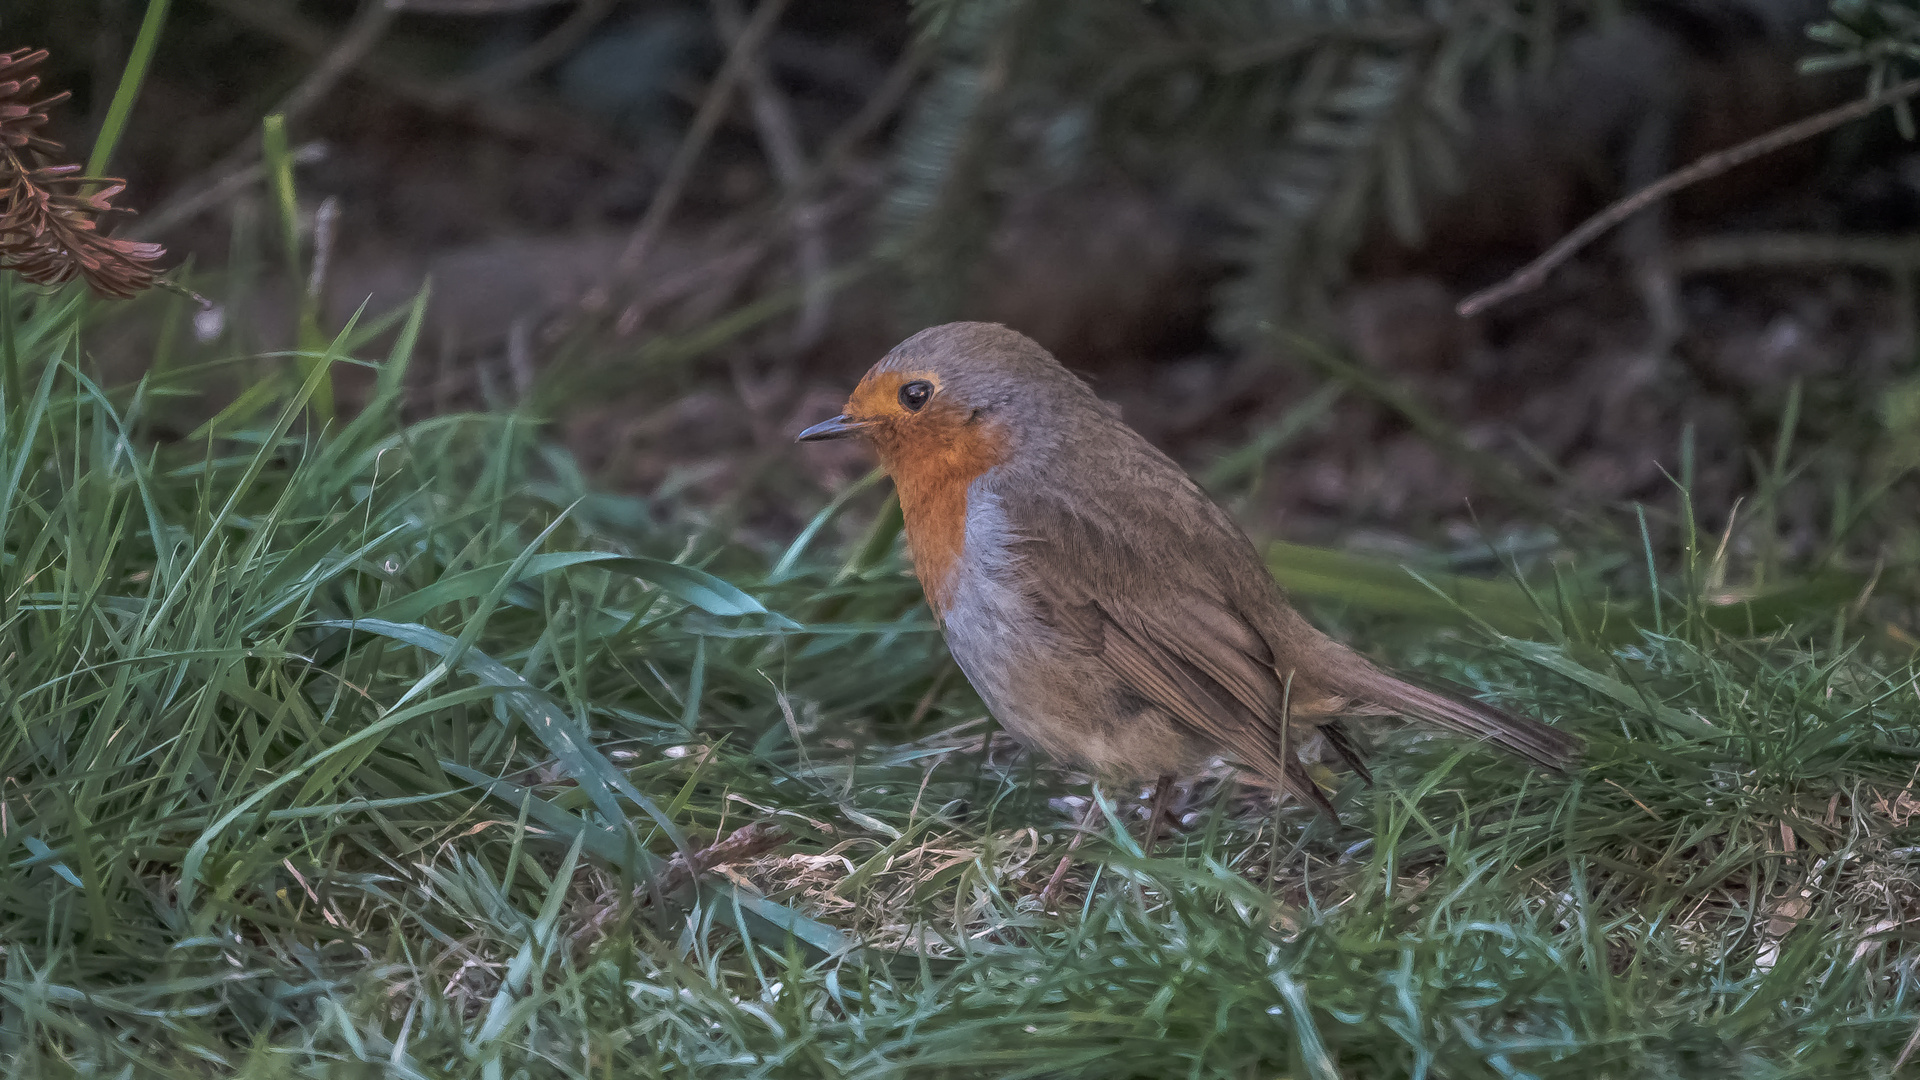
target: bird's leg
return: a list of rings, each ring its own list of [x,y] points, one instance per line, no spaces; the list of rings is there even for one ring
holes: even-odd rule
[[[1150,806],[1150,810],[1142,846],[1143,856],[1151,856],[1159,831],[1162,820],[1167,813],[1176,778],[1171,774],[1164,774],[1157,779]]]
[[[1074,853],[1087,835],[1099,822],[1102,813],[1098,797],[1090,797],[1086,808],[1078,821],[1066,855],[1061,858],[1040,897],[1042,911],[1050,909],[1063,883]]]

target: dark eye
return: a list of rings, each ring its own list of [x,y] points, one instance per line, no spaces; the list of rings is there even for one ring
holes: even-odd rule
[[[904,384],[899,390],[898,399],[901,405],[910,412],[917,412],[924,406],[934,392],[934,387],[928,382],[921,379]]]

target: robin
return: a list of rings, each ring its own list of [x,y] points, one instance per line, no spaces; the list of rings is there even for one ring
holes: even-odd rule
[[[1400,715],[1494,745],[1559,772],[1578,749],[1574,739],[1554,728],[1457,693],[1404,682],[1319,631],[1293,609],[1242,530],[1177,464],[1150,444],[1036,342],[997,323],[959,322],[926,329],[901,343],[862,377],[841,414],[800,432],[801,442],[858,436],[871,444],[896,486],[916,575],[959,667],[1005,729],[1029,745],[1111,780],[1159,779],[1148,828],[1150,843],[1173,778],[1225,755],[1334,816],[1329,799],[1304,768],[1299,749],[1314,734],[1370,782],[1360,746],[1340,722],[1355,715]]]

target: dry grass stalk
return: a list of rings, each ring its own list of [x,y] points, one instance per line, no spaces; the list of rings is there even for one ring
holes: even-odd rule
[[[632,894],[635,906],[646,903],[656,896],[669,897],[686,888],[699,875],[712,871],[723,870],[732,864],[754,860],[792,839],[785,829],[775,823],[762,821],[742,827],[727,837],[692,853],[692,860],[676,852],[655,882],[644,885]],[[603,899],[585,919],[574,940],[583,947],[604,938],[613,922],[622,910],[621,903]]]
[[[155,285],[158,273],[154,263],[165,254],[161,245],[106,237],[98,231],[99,218],[115,209],[110,201],[126,187],[122,180],[85,177],[80,165],[56,163],[61,145],[39,134],[49,118],[48,110],[70,97],[65,91],[38,101],[28,101],[41,81],[32,71],[49,56],[46,50],[19,49],[0,54],[0,269],[13,270],[34,284],[59,286],[80,277],[97,296],[127,299]]]

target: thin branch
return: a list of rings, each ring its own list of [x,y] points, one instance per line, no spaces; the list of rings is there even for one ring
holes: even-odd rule
[[[796,226],[795,210],[810,204],[821,228],[870,201],[870,191],[876,181],[871,177],[849,178],[859,146],[897,113],[926,63],[927,49],[918,42],[907,48],[858,112],[830,136],[801,184],[734,217],[722,228],[750,237],[721,256],[663,282],[649,282],[642,294],[627,301],[615,325],[629,333],[657,309],[707,287],[728,288],[770,256],[784,232]],[[579,300],[580,310],[592,312],[604,309],[612,299],[613,281],[589,289]],[[834,293],[865,271],[833,271],[826,276],[825,289]],[[850,178],[847,188],[830,195],[822,194],[832,183]],[[777,305],[782,312],[793,303],[782,299]]]
[[[671,895],[699,876],[716,869],[752,859],[788,841],[791,837],[781,826],[773,822],[755,822],[737,830],[724,839],[695,852],[689,861],[681,852],[674,855],[660,876],[659,889],[663,895]]]
[[[732,91],[747,69],[752,55],[758,49],[786,7],[789,0],[763,0],[737,39],[709,88],[646,211],[618,262],[619,274],[631,277],[642,266],[665,222],[681,198],[696,163],[725,114]]]
[[[817,160],[801,183],[758,212],[773,222],[791,222],[794,210],[804,201],[813,198],[833,181],[844,178],[855,163],[854,155],[861,143],[872,136],[898,111],[925,66],[927,51],[917,39],[902,54],[861,109],[826,140]],[[820,210],[821,216],[830,221],[846,209],[829,206]]]
[[[831,182],[844,178],[854,163],[854,152],[863,141],[875,133],[900,107],[924,66],[927,52],[918,42],[907,49],[861,109],[826,141],[825,148],[802,183],[777,198],[733,219],[752,239],[711,263],[716,266],[724,264],[737,277],[753,271],[760,260],[769,255],[781,229],[796,225],[795,210],[809,202],[822,230],[838,218],[858,207],[873,183],[871,179],[855,182],[848,189],[826,197],[820,194]],[[646,294],[630,302],[620,317],[630,333],[648,314],[692,291],[651,283]],[[592,309],[607,299],[605,286],[590,292],[583,306]],[[847,283],[843,274],[829,274],[825,286],[831,293]],[[702,283],[714,275],[698,270]],[[690,277],[683,273],[669,283]]]
[[[163,234],[173,227],[219,205],[223,205],[247,188],[260,181],[266,171],[265,163],[255,160],[214,179],[195,190],[184,190],[156,210],[137,219],[124,232],[131,238],[146,238]],[[330,148],[324,142],[312,141],[296,147],[291,154],[292,163],[298,167],[325,161]]]
[[[321,61],[271,112],[281,114],[290,121],[304,114],[328,95],[347,73],[359,65],[376,47],[403,6],[403,0],[362,0],[361,6],[335,46]]]
[[[270,110],[290,122],[299,118],[325,98],[348,72],[354,69],[372,52],[401,8],[402,0],[364,0],[344,33],[323,55],[312,71]],[[208,188],[223,188],[230,179],[247,171],[260,152],[260,133],[257,125],[253,132],[201,174],[221,177]],[[206,201],[204,190],[192,195],[175,196],[152,213],[157,222],[170,225],[191,217],[186,207],[202,208],[212,204]],[[225,10],[247,9],[247,23],[259,17],[252,0],[212,0]],[[143,230],[150,235],[157,234],[161,227],[156,223]]]
[[[682,853],[675,853],[655,881],[643,885],[632,894],[635,905],[643,904],[653,897],[668,898],[685,888],[701,875],[719,868],[753,859],[788,841],[791,837],[782,827],[772,822],[755,822],[737,830],[727,837],[693,853],[690,860]],[[574,936],[577,943],[585,947],[604,938],[610,925],[623,909],[619,903],[608,903],[592,913]]]
[[[906,48],[871,96],[851,118],[826,141],[808,183],[802,186],[803,192],[810,192],[839,173],[850,163],[853,154],[860,144],[873,135],[898,111],[924,68],[928,51],[921,38],[916,37]]]
[[[451,86],[407,78],[374,63],[371,51],[353,57],[353,73],[391,97],[441,115],[452,115],[510,138],[542,143],[557,143],[607,165],[632,167],[633,153],[559,111],[486,99],[479,90],[458,82]],[[324,26],[281,3],[267,3],[260,0],[206,0],[242,26],[268,36],[296,50],[321,58],[320,68],[333,67],[327,61],[349,43],[345,37],[336,43]],[[157,220],[169,228],[213,205],[202,200],[205,190],[189,184],[181,190],[195,190],[197,194],[177,197],[152,212],[143,232],[154,236],[163,231]],[[247,168],[257,150],[257,136],[251,136],[201,175],[228,177]],[[442,11],[420,6],[421,0],[406,0],[405,11]],[[287,114],[286,104],[294,103],[291,94],[280,110]]]
[[[797,238],[795,259],[803,285],[803,301],[793,334],[795,347],[804,348],[816,342],[827,326],[830,295],[827,285],[830,257],[818,208],[806,199],[802,190],[810,179],[810,170],[788,101],[777,86],[760,50],[753,51],[744,78],[755,122],[765,156],[788,199],[794,202],[789,215]],[[745,21],[736,0],[711,0],[717,27],[730,48],[737,44],[744,32]]]
[[[1492,305],[1539,287],[1553,270],[1603,233],[1659,200],[1683,188],[1721,174],[1754,159],[1802,141],[1920,93],[1920,79],[1911,79],[1881,92],[1776,129],[1741,144],[1709,154],[1618,201],[1586,221],[1536,259],[1496,285],[1469,296],[1456,307],[1462,317],[1474,316]]]
[[[548,68],[575,50],[585,39],[613,10],[616,0],[580,0],[578,8],[551,31],[523,50],[487,66],[455,83],[450,92],[455,97],[474,97],[518,84]],[[417,0],[408,0],[408,11],[420,10]]]

